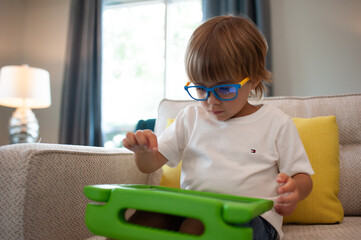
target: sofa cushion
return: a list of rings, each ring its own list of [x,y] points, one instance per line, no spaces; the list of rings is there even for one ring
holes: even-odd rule
[[[284,233],[284,240],[295,240],[293,239],[302,240],[323,240],[321,239],[328,240],[352,240],[359,239],[361,235],[361,217],[345,217],[341,224],[317,225],[294,225],[290,224],[284,225],[282,229]]]
[[[292,215],[284,218],[284,223],[301,223],[305,224],[328,223],[334,223],[341,222],[343,218],[343,209],[341,203],[338,198],[339,188],[339,148],[338,129],[335,116],[329,116],[327,117],[305,118],[294,118],[293,120],[298,130],[305,149],[315,173],[311,177],[313,181],[313,189],[310,195],[304,200],[300,202]]]
[[[174,168],[170,167],[167,165],[163,165],[162,169],[163,173],[159,184],[160,186],[176,188],[180,188],[180,179],[182,164],[182,162],[181,162]]]

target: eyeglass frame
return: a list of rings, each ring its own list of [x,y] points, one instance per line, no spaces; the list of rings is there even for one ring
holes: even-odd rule
[[[210,94],[210,92],[212,92],[216,98],[222,101],[227,101],[234,100],[238,95],[238,90],[246,83],[251,79],[248,77],[247,77],[237,84],[225,84],[219,85],[209,88],[202,86],[189,86],[190,84],[189,80],[184,87],[184,88],[188,94],[191,98],[197,101],[205,101],[209,98]],[[216,88],[220,88],[218,87],[234,87],[236,90],[236,96],[232,98],[228,99],[221,99],[215,91]],[[188,89],[190,88],[200,88],[206,91],[207,93],[206,97],[203,99],[197,99],[192,96],[189,92]]]

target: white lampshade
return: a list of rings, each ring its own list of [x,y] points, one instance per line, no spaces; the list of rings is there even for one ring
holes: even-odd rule
[[[1,68],[0,75],[0,105],[17,108],[19,107],[34,108],[48,108],[51,104],[50,81],[49,72],[43,69],[30,67],[26,65],[20,66],[6,66]]]

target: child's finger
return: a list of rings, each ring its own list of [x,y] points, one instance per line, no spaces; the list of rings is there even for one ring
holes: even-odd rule
[[[296,184],[296,182],[292,179],[294,178],[288,177],[287,182],[283,183],[279,183],[278,193],[282,195],[287,194],[289,194],[295,191],[297,187]]]
[[[283,194],[287,192],[287,185],[289,178],[290,180],[289,176],[283,173],[279,173],[276,179],[276,180],[278,184],[278,192],[279,194]]]
[[[122,141],[129,147],[134,147],[138,144],[137,143],[134,133],[130,132],[129,131],[126,135],[126,138]]]
[[[148,145],[148,147],[147,145],[149,151],[156,151],[158,148],[157,138],[155,134],[151,131],[150,130],[146,130],[145,132],[144,130],[144,134],[147,139]]]
[[[130,150],[132,149],[132,147],[128,142],[126,138],[125,137],[122,141],[122,145],[126,148]]]
[[[144,131],[139,130],[141,131],[136,131],[134,135],[138,146],[141,147],[145,148],[145,150],[148,146],[148,142],[147,138],[144,133]]]
[[[276,179],[277,183],[281,184],[285,184],[287,181],[289,177],[287,174],[283,173],[279,173]]]
[[[129,131],[126,135],[126,139],[125,137],[122,141],[122,145],[126,148],[132,151],[136,151],[136,150],[138,146],[138,144],[135,138],[135,137],[134,133],[130,132]]]
[[[277,203],[285,205],[297,203],[298,199],[299,195],[298,197],[298,192],[296,191],[292,192],[288,192],[284,194],[282,194],[278,197],[276,201],[277,201]]]
[[[287,216],[293,214],[291,213],[295,210],[296,206],[292,205],[288,205],[276,204],[275,207],[274,207],[277,213],[283,216]]]

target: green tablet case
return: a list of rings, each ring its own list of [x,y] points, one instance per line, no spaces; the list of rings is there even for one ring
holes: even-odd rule
[[[90,203],[87,205],[85,217],[86,224],[89,230],[96,235],[105,236],[113,239],[126,240],[189,240],[196,239],[200,240],[241,239],[252,239],[252,229],[248,227],[242,227],[241,224],[245,223],[267,211],[273,207],[273,201],[269,200],[205,192],[187,190],[157,186],[143,185],[93,185],[84,187],[84,192],[88,199],[95,202]],[[125,219],[124,214],[127,209],[132,209],[162,213],[198,219],[203,222],[205,229],[201,236],[194,235],[148,227],[129,223]]]

